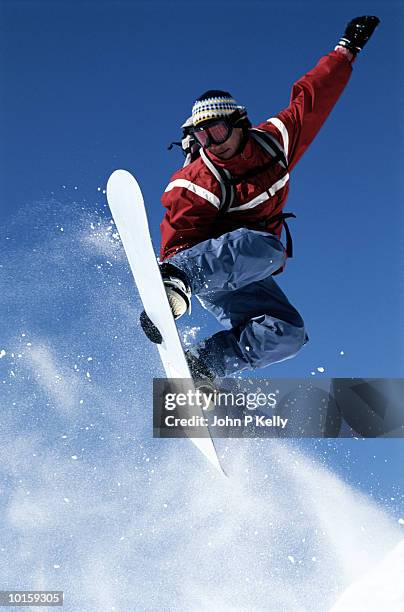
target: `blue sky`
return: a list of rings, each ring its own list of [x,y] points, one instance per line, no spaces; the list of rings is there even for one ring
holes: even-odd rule
[[[177,558],[191,564],[198,553],[182,523],[183,512],[188,513],[193,527],[218,540],[216,509],[228,505],[247,522],[266,523],[263,537],[252,535],[230,517],[217,519],[229,539],[207,556],[200,571],[208,584],[230,551],[237,550],[271,579],[255,593],[266,598],[278,581],[291,596],[288,608],[297,610],[299,573],[291,561],[293,542],[301,541],[298,512],[308,524],[308,560],[327,548],[325,570],[310,569],[311,582],[330,600],[357,576],[350,563],[362,561],[346,542],[338,544],[338,495],[343,495],[351,517],[344,530],[369,566],[400,538],[396,520],[404,514],[402,479],[403,446],[400,440],[368,440],[308,441],[286,446],[248,442],[229,444],[227,466],[234,471],[234,490],[215,494],[206,467],[186,440],[162,444],[150,438],[151,416],[148,410],[151,377],[162,372],[157,355],[136,328],[140,305],[102,193],[110,172],[119,167],[133,171],[142,186],[148,208],[153,241],[158,251],[162,190],[183,160],[179,151],[165,148],[179,136],[179,126],[189,114],[193,99],[209,87],[228,90],[247,108],[254,124],[287,106],[292,83],[335,45],[348,20],[359,14],[378,14],[382,23],[356,63],[350,84],[320,134],[294,171],[287,208],[298,215],[292,223],[296,256],[278,282],[306,320],[311,341],[297,358],[256,374],[274,377],[336,376],[403,377],[402,191],[399,170],[402,166],[402,52],[403,10],[399,3],[263,2],[4,2],[0,3],[1,236],[2,322],[0,372],[3,413],[1,437],[2,543],[8,563],[1,580],[12,588],[45,583],[68,589],[75,602],[78,595],[70,581],[73,575],[85,590],[89,610],[101,609],[90,581],[104,581],[109,609],[129,609],[113,582],[110,571],[125,582],[128,595],[141,587],[144,610],[154,610],[152,591],[161,578],[179,609],[202,610],[189,581],[186,593],[176,591],[180,573],[162,566],[160,551],[169,557],[161,521],[167,506],[172,508],[167,527]],[[199,327],[198,338],[217,329],[215,322],[198,307],[180,329]],[[281,575],[254,553],[258,537],[277,554]],[[223,610],[234,601],[231,583],[226,583],[213,601]],[[286,545],[267,524],[264,510],[274,514],[279,532],[291,534]],[[137,569],[144,550],[149,559],[146,584]],[[316,476],[328,492],[331,506],[322,505],[322,492],[315,488]],[[210,504],[211,522],[198,509],[201,495]],[[252,602],[249,588],[240,587],[240,602]],[[325,528],[331,540],[323,543],[316,534]],[[34,565],[25,552],[35,556],[40,541],[42,550]],[[230,571],[240,577],[244,569],[235,564]],[[104,546],[96,540],[99,532],[107,533]],[[281,521],[287,511],[294,526]],[[122,553],[121,537],[127,538],[128,548]],[[61,535],[56,544],[52,538],[56,528]],[[371,537],[375,522],[383,526]]]

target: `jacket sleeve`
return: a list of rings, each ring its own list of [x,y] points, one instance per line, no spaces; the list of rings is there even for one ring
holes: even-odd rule
[[[273,132],[275,127],[277,131],[275,135],[279,138],[279,132],[289,163],[289,169],[293,168],[317,134],[342,93],[348,82],[352,71],[351,63],[345,54],[335,50],[321,58],[316,66],[297,81],[293,86],[289,106],[277,115],[258,127]]]
[[[164,217],[160,226],[161,234],[161,240],[160,259],[163,260],[177,252],[212,237],[212,225],[217,217],[220,200],[218,196],[181,175],[181,171],[173,176],[161,199],[162,203],[166,210]]]

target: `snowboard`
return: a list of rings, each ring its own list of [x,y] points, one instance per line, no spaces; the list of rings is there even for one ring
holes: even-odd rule
[[[107,198],[114,222],[118,231],[144,308],[148,316],[162,335],[162,343],[157,345],[161,360],[167,377],[171,379],[191,379],[187,381],[186,389],[194,389],[192,379],[166,293],[151,240],[148,223],[142,192],[134,176],[126,170],[119,169],[112,173],[107,184]],[[206,438],[189,438],[218,471],[224,474],[212,439],[208,432]],[[204,416],[201,408],[200,415]]]

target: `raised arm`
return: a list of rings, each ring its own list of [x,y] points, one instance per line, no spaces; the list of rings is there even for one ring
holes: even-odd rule
[[[333,51],[320,59],[316,66],[297,81],[292,88],[290,103],[288,107],[259,127],[273,132],[276,127],[276,134],[287,154],[290,170],[296,164],[319,131],[348,83],[352,70],[352,64],[356,57],[368,40],[379,22],[377,17],[364,16],[356,18],[349,22],[343,36]]]

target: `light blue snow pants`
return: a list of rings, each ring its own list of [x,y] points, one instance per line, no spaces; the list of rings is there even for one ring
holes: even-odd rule
[[[285,259],[285,249],[277,237],[266,232],[240,228],[214,239],[204,241],[171,257],[167,261],[182,270],[188,278],[192,290],[204,308],[213,314],[226,329],[217,333],[192,347],[191,352],[207,363],[221,378],[246,369],[258,368],[293,357],[307,341],[303,320],[297,310],[292,306],[271,275],[284,265]]]

